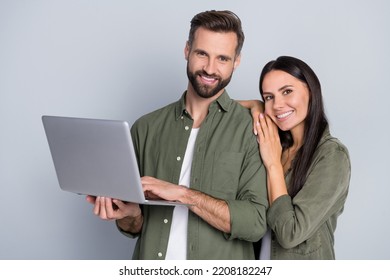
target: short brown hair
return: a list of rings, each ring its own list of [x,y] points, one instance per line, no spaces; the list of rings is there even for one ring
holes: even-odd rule
[[[240,54],[244,41],[245,37],[243,32],[240,18],[234,13],[230,11],[226,10],[222,11],[211,10],[209,11],[201,12],[194,16],[191,22],[191,26],[189,34],[188,42],[190,47],[191,47],[194,39],[194,35],[196,31],[200,26],[208,30],[216,32],[233,32],[237,34],[237,38],[236,57]]]

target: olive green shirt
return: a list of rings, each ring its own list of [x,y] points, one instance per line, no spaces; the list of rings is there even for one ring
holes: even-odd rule
[[[249,111],[231,99],[225,91],[220,97],[209,106],[209,111],[199,130],[195,145],[191,171],[190,188],[197,190],[227,202],[231,219],[231,231],[228,235],[211,226],[189,210],[187,240],[187,259],[254,259],[254,255],[252,243],[260,239],[266,231],[266,212],[268,205],[266,186],[266,174],[260,156],[256,139],[252,131],[252,120]],[[167,106],[146,115],[137,120],[132,127],[131,132],[137,155],[141,176],[152,176],[162,180],[178,184],[182,164],[188,140],[194,121],[185,109],[185,92],[180,100]],[[165,259],[174,207],[142,205],[144,220],[140,235],[136,236],[122,231],[128,237],[139,237],[133,255],[133,259]]]
[[[282,259],[286,260],[301,259],[311,259],[318,260],[335,259],[334,244],[334,234],[339,216],[343,211],[348,192],[351,173],[351,164],[347,148],[337,139],[331,136],[327,127],[316,150],[309,170],[307,179],[303,187],[293,199],[287,195],[282,196],[274,201],[267,214],[267,222],[272,230],[271,245],[271,259]],[[291,172],[286,177],[287,186],[291,178]]]

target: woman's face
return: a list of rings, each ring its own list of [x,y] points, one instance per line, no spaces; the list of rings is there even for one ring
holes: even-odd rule
[[[265,113],[269,115],[271,118],[281,130],[286,131],[291,130],[292,134],[295,131],[300,132],[303,136],[304,126],[304,121],[306,118],[308,112],[309,96],[309,91],[307,85],[288,73],[280,70],[273,70],[268,73],[265,76],[262,83],[263,97],[265,104]]]

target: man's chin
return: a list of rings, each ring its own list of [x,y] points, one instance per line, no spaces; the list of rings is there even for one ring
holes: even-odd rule
[[[197,95],[202,98],[207,99],[211,98],[218,94],[218,92],[215,92],[213,91],[205,93],[206,92],[201,92],[197,91]]]

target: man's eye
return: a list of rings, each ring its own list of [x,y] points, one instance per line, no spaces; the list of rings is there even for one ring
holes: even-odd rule
[[[228,62],[228,58],[226,57],[220,57],[220,61],[226,62],[227,60]]]

